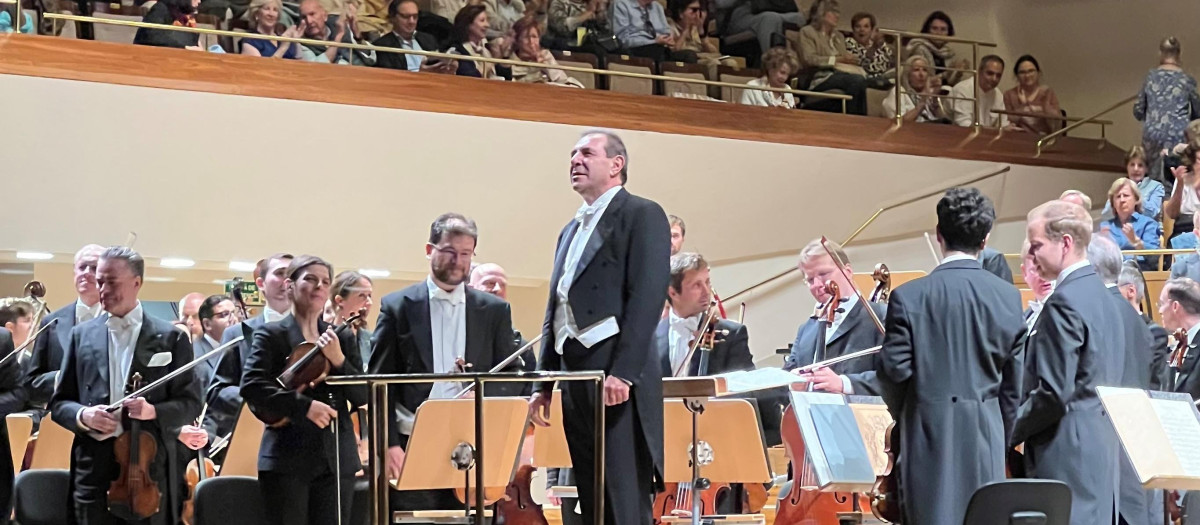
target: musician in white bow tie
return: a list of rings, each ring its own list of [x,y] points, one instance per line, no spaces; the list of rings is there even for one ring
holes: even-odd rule
[[[716,342],[706,356],[699,350],[693,354],[687,367],[680,367],[692,347],[706,312],[717,312],[711,307],[713,296],[710,283],[710,268],[701,254],[685,252],[673,256],[671,260],[671,278],[667,293],[670,304],[668,317],[660,322],[656,331],[657,347],[663,361],[663,377],[680,376],[711,375],[738,370],[751,370],[755,368],[751,352],[748,346],[748,334],[745,325],[726,319],[716,319],[714,328],[717,332]]]
[[[487,372],[515,351],[510,306],[503,299],[465,286],[479,235],[474,221],[458,213],[445,213],[433,221],[425,251],[430,263],[430,273],[426,280],[382,298],[368,369],[373,374],[426,373],[453,373],[460,358],[471,365],[470,372]],[[403,416],[390,418],[387,471],[391,478],[396,479],[402,466],[412,424],[411,416],[425,399],[452,398],[462,386],[457,383],[434,383],[395,385],[389,390],[391,402]],[[431,491],[391,491],[393,510],[445,510],[461,507],[450,490]],[[494,383],[486,388],[487,395],[507,395],[520,390],[520,383]],[[520,362],[514,362],[505,371],[517,371]]]

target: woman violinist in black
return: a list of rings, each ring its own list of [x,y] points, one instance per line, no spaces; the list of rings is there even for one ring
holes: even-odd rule
[[[304,390],[283,388],[277,380],[285,370],[294,351],[305,342],[316,343],[320,359],[328,360],[329,376],[362,374],[362,364],[351,331],[338,331],[321,319],[325,303],[329,297],[333,272],[330,264],[316,256],[304,255],[294,259],[288,267],[286,285],[293,302],[292,313],[280,321],[268,323],[254,333],[250,352],[246,359],[241,391],[243,398],[268,426],[263,435],[258,459],[259,479],[269,520],[276,525],[325,525],[348,522],[355,474],[361,468],[349,411],[366,403],[365,388],[332,387],[322,382]]]

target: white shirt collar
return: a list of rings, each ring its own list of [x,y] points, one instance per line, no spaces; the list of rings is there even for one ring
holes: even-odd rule
[[[289,313],[282,313],[274,310],[268,305],[264,305],[263,314],[263,318],[265,323],[275,322],[281,320],[286,317]]]
[[[680,317],[672,306],[669,311],[669,323],[671,328],[682,332],[685,330],[689,333],[694,333],[699,327],[700,313],[687,318]]]
[[[593,217],[602,214],[616,194],[624,187],[622,186],[617,186],[608,190],[593,202],[591,205],[585,204],[580,207],[576,215],[576,220],[581,222],[588,217]]]
[[[441,299],[453,304],[463,304],[465,301],[465,285],[461,283],[455,287],[453,291],[448,292],[439,287],[432,279],[432,277],[427,277],[426,282],[430,300]]]
[[[209,335],[206,332],[203,336],[206,341],[211,345],[213,349],[219,348],[220,343]]]
[[[977,256],[972,256],[964,253],[958,252],[950,252],[950,254],[945,256],[938,265],[943,265],[951,262],[963,260],[969,260],[978,261]]]
[[[75,309],[76,321],[81,322],[95,318],[101,313],[102,309],[100,301],[97,301],[93,306],[88,306],[82,303],[82,300],[77,298]],[[87,319],[83,319],[83,313],[88,315]]]
[[[1084,259],[1065,268],[1061,271],[1054,283],[1055,287],[1064,280],[1072,273],[1079,269],[1091,265],[1088,260]]]
[[[133,309],[121,318],[111,314],[107,321],[107,324],[111,330],[118,331],[125,329],[136,329],[140,328],[143,322],[143,311],[142,304],[139,300]]]
[[[1200,323],[1198,323],[1187,330],[1187,334],[1188,344],[1190,345],[1192,341],[1194,341],[1198,332],[1200,332]]]

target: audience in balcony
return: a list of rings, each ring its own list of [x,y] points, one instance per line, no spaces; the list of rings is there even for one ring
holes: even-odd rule
[[[491,39],[513,35],[513,25],[519,20],[525,16],[527,8],[524,0],[485,0],[484,4],[488,13],[490,29],[487,37]]]
[[[895,74],[894,70],[896,57],[893,46],[887,42],[885,35],[879,32],[875,16],[869,13],[861,12],[852,16],[851,21],[852,34],[845,41],[846,50],[858,58],[858,62],[865,72],[869,87],[880,89],[886,89],[891,83],[891,79]]]
[[[373,46],[422,51],[438,51],[437,39],[431,35],[417,30],[419,10],[416,0],[393,0],[388,6],[388,18],[394,29],[374,42]],[[430,59],[422,55],[389,53],[377,53],[377,67],[415,72],[456,73],[458,65],[456,60]]]
[[[455,20],[457,16],[463,9],[469,5],[484,5],[484,0],[432,0],[432,5],[431,9],[434,15],[442,17],[451,22]]]
[[[757,87],[768,86],[774,88],[788,88],[787,81],[799,68],[799,60],[794,53],[784,47],[776,47],[768,50],[761,59],[764,76],[750,81],[746,84],[751,87]],[[746,89],[742,91],[741,104],[748,105],[787,108],[793,108],[797,105],[792,93]]]
[[[1159,44],[1160,64],[1148,74],[1134,104],[1133,111],[1135,118],[1143,122],[1143,142],[1151,177],[1164,181],[1165,174],[1162,165],[1164,150],[1183,142],[1185,129],[1190,121],[1200,116],[1200,98],[1197,94],[1197,83],[1195,78],[1182,70],[1180,61],[1181,49],[1179,41],[1174,37],[1168,37]]]
[[[618,40],[629,55],[651,58],[657,62],[670,60],[692,63],[696,63],[698,58],[695,52],[690,50],[674,50],[676,42],[672,36],[663,5],[655,0],[613,0],[613,29]]]
[[[941,11],[935,11],[928,16],[922,26],[920,33],[932,35],[928,38],[913,38],[907,42],[905,49],[905,57],[920,53],[934,66],[934,72],[940,77],[942,86],[955,86],[966,75],[960,71],[950,71],[942,68],[967,69],[971,67],[969,60],[957,58],[954,50],[947,42],[932,37],[955,37],[955,32],[953,23],[947,14]]]
[[[805,24],[804,14],[800,13],[794,0],[713,0],[719,33],[725,38],[745,32],[752,32],[759,45],[760,52],[765,53],[774,46],[786,44],[785,32],[788,25],[797,28]]]
[[[846,102],[846,109],[849,114],[866,115],[866,82],[865,73],[859,65],[859,59],[846,49],[846,38],[836,29],[840,18],[840,8],[836,0],[818,0],[811,9],[812,17],[807,25],[801,29],[799,38],[800,60],[801,66],[813,70],[811,80],[806,87],[812,91],[827,92],[838,92],[851,96],[852,100]],[[811,97],[805,107],[822,110],[841,111],[841,101]]]
[[[981,59],[977,75],[958,83],[951,89],[949,103],[951,110],[951,117],[956,126],[971,127],[974,121],[976,105],[973,101],[976,95],[975,82],[979,79],[978,103],[979,121],[983,127],[994,128],[1002,128],[1006,130],[1018,130],[1015,126],[1011,125],[1006,115],[991,112],[995,110],[1005,110],[1003,98],[998,88],[1003,75],[1005,64],[1002,58],[995,55],[987,55]]]
[[[1173,184],[1169,197],[1163,204],[1163,216],[1174,220],[1171,238],[1175,238],[1194,229],[1194,215],[1200,207],[1200,192],[1197,187],[1200,183],[1200,178],[1196,174],[1196,170],[1200,165],[1200,142],[1193,139],[1185,149],[1182,156],[1183,164],[1172,168]],[[1146,151],[1149,163],[1150,152]]]
[[[1135,182],[1123,176],[1115,181],[1108,192],[1108,205],[1113,211],[1113,218],[1100,222],[1100,233],[1107,234],[1123,250],[1159,249],[1162,231],[1159,222],[1143,213],[1142,197]],[[1158,256],[1126,256],[1127,260],[1135,257],[1142,270],[1156,269]]]
[[[727,57],[722,59],[717,45],[705,36],[705,31],[707,20],[707,13],[700,0],[669,0],[667,8],[668,22],[673,40],[672,51],[677,52],[692,52],[698,57],[698,63],[709,68],[709,78],[716,78],[717,66],[722,65],[734,66],[738,64],[737,60]]]
[[[486,38],[489,22],[485,6],[476,3],[463,8],[455,17],[453,43],[449,52],[469,57],[495,58],[496,54],[505,57],[511,50],[511,39],[500,39],[500,47],[489,47]],[[458,60],[457,75],[500,80],[510,80],[512,72],[509,66],[474,60],[464,59]]]
[[[319,0],[303,0],[300,4],[301,24],[305,38],[324,41],[357,44],[353,29],[355,22],[352,15],[338,17],[334,20],[330,20],[329,14]],[[302,44],[299,51],[301,59],[311,62],[339,64],[374,65],[376,60],[375,51],[360,51],[342,47]]]
[[[247,15],[253,25],[252,34],[275,36],[281,36],[289,38],[304,38],[303,27],[300,23],[287,28],[281,32],[277,32],[281,8],[280,0],[254,0],[250,5]],[[244,55],[288,59],[300,59],[299,44],[265,39],[249,38],[242,38],[239,42],[239,52]]]
[[[897,114],[896,99],[896,90],[900,88],[900,112],[905,122],[940,122],[945,123],[949,121],[939,98],[932,96],[938,94],[940,85],[935,84],[932,69],[926,59],[920,55],[913,55],[906,60],[904,66],[904,77],[898,86],[889,91],[882,103],[885,116],[889,118],[895,118]]]
[[[1018,84],[1005,92],[1003,98],[1005,108],[1009,111],[1060,117],[1062,114],[1056,94],[1050,87],[1041,84],[1039,61],[1029,55],[1023,55],[1015,62],[1014,71]],[[1063,121],[1056,119],[1010,116],[1010,121],[1020,129],[1044,135],[1059,130]]]
[[[516,59],[527,62],[535,62],[552,66],[556,66],[557,62],[550,51],[542,48],[540,44],[540,32],[537,20],[531,17],[519,19],[513,27],[515,35]],[[512,76],[514,81],[530,83],[541,83],[569,87],[584,88],[583,84],[560,69],[546,67],[512,66]]]
[[[142,21],[146,23],[169,25],[185,27],[196,27],[195,15],[199,0],[160,0],[147,12]],[[199,35],[195,33],[158,29],[138,28],[133,43],[143,45],[201,50],[198,46]]]
[[[0,11],[0,33],[10,33],[14,32],[12,20],[12,15],[6,11]],[[33,18],[22,11],[21,16],[20,33],[26,34],[30,34],[34,33]]]
[[[613,32],[608,16],[608,0],[550,0],[547,17],[547,36],[545,45],[557,49],[579,49],[598,54],[618,51],[619,45]]]
[[[1147,176],[1146,156],[1143,147],[1134,145],[1127,153],[1125,157],[1125,163],[1127,178],[1137,185],[1137,189],[1142,197],[1143,214],[1155,220],[1161,220],[1161,216],[1165,197],[1165,188],[1160,182]],[[1111,202],[1106,204],[1102,214],[1103,219],[1113,216]]]

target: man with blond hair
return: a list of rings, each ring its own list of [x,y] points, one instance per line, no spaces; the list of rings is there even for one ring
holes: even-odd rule
[[[1084,207],[1061,199],[1040,205],[1028,214],[1027,231],[1030,257],[1042,278],[1054,281],[1054,290],[1047,298],[1026,342],[1026,385],[1030,385],[1018,412],[1011,444],[1025,443],[1024,462],[1028,477],[1064,481],[1072,491],[1070,524],[1091,525],[1113,522],[1119,450],[1118,441],[1097,394],[1098,385],[1120,385],[1122,369],[1112,366],[1114,353],[1125,336],[1120,314],[1108,291],[1086,256],[1092,233],[1090,216]]]

